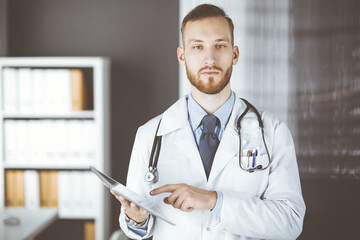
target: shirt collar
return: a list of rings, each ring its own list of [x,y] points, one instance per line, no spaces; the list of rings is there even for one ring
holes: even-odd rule
[[[189,94],[188,101],[187,101],[189,117],[192,127],[193,130],[197,129],[199,126],[204,116],[207,115],[206,111],[194,100],[191,94]],[[229,119],[234,105],[235,99],[234,93],[232,92],[231,91],[231,95],[229,98],[214,114],[220,121],[221,125],[221,128],[225,128]]]

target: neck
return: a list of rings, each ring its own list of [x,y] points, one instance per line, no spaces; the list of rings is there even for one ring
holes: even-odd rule
[[[222,91],[216,94],[206,94],[201,92],[196,88],[193,86],[191,86],[191,92],[192,96],[197,103],[209,114],[213,114],[214,113],[228,100],[231,95],[231,93],[230,82]]]

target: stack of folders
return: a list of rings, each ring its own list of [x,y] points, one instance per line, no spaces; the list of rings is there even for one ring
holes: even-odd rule
[[[8,114],[19,113],[27,114],[32,113],[67,113],[73,111],[87,110],[88,104],[87,93],[87,89],[83,72],[78,69],[42,69],[20,68],[4,68],[3,73],[4,112]]]
[[[22,164],[26,165],[49,164],[54,166],[63,164],[68,165],[88,165],[96,160],[96,131],[94,121],[90,120],[5,120],[4,124],[5,136],[5,162],[10,163]]]
[[[98,181],[91,173],[83,171],[65,171],[43,170],[39,171],[33,170],[5,170],[5,207],[24,207],[28,209],[36,209],[42,207],[47,207],[58,208],[60,218],[95,218],[98,214],[96,211],[98,191]]]
[[[96,178],[90,172],[72,171],[60,171],[58,177],[59,208],[59,216],[62,218],[75,218],[80,215],[83,218],[94,218],[97,214],[97,204],[96,202],[98,198],[98,182]]]

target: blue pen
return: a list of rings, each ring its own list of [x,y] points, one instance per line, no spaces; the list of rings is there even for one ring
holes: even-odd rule
[[[255,152],[254,150],[252,155],[253,157],[252,168],[256,167],[255,166],[255,161],[257,154],[257,148]]]

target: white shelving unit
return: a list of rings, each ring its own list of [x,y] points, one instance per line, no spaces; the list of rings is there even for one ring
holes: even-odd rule
[[[101,57],[7,57],[5,58],[0,58],[0,104],[1,108],[0,115],[0,154],[1,158],[0,165],[0,207],[4,208],[4,173],[5,169],[40,170],[46,169],[64,171],[83,171],[88,169],[88,162],[77,163],[65,162],[50,162],[28,163],[19,161],[17,162],[8,162],[5,158],[5,148],[4,123],[8,120],[14,121],[39,120],[55,120],[59,119],[68,121],[77,120],[84,120],[91,121],[95,124],[95,128],[97,138],[94,145],[95,159],[90,163],[100,170],[109,173],[110,167],[110,146],[109,123],[110,116],[109,103],[110,98],[109,83],[109,60]],[[32,114],[12,113],[8,113],[4,112],[4,90],[3,73],[5,68],[12,68],[16,69],[20,68],[53,69],[91,69],[92,75],[92,82],[93,110],[79,111],[72,111],[66,114],[48,113],[36,113]],[[96,198],[96,214],[94,218],[95,224],[96,239],[100,240],[108,238],[110,231],[110,198],[104,187],[100,183],[90,188],[96,189],[99,194]],[[66,217],[63,219],[82,219],[81,215],[72,217]],[[84,220],[88,220],[88,217],[84,215]]]

